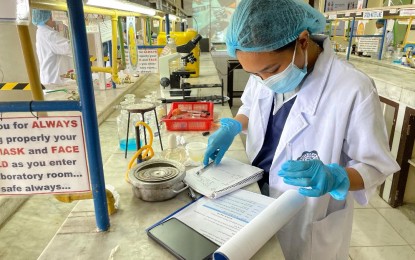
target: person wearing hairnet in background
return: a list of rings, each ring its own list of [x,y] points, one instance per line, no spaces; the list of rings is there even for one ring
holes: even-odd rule
[[[61,36],[58,32],[54,30],[55,23],[52,19],[52,15],[51,11],[34,9],[32,11],[32,23],[37,26],[36,39],[36,50],[39,62],[40,70],[40,80],[42,84],[59,84],[63,82],[59,76],[68,72],[72,51],[69,40]]]
[[[204,160],[205,165],[212,159],[218,165],[235,136],[242,131],[247,134],[246,152],[252,164],[264,170],[264,179],[259,183],[262,193],[277,198],[287,190],[294,189],[306,197],[306,205],[277,234],[285,259],[347,259],[352,228],[353,200],[365,206],[378,186],[391,174],[400,169],[390,152],[385,125],[377,92],[373,81],[366,75],[335,55],[328,38],[315,34],[323,32],[326,22],[323,15],[301,0],[242,0],[235,10],[227,31],[226,41],[228,53],[238,59],[244,70],[251,74],[241,99],[243,104],[234,118],[221,118],[221,127],[210,136]]]
[[[384,43],[383,53],[384,53],[390,50],[393,50],[393,40],[394,38],[393,31],[386,29]],[[383,35],[383,32],[386,20],[384,19],[380,19],[376,20],[376,29],[377,29],[375,34],[378,35]]]

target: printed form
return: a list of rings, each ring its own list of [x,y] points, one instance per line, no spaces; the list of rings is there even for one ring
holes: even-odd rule
[[[239,190],[214,200],[204,197],[174,215],[174,217],[181,221],[195,230],[215,243],[221,246],[233,236],[272,203],[276,200],[275,199],[256,193],[244,190]]]

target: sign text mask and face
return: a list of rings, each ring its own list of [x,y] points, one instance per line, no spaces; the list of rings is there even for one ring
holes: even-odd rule
[[[3,118],[0,124],[0,195],[20,195],[54,193],[61,193],[84,192],[90,190],[90,183],[86,160],[86,154],[82,129],[81,117],[77,116],[69,116],[65,117],[19,118]]]

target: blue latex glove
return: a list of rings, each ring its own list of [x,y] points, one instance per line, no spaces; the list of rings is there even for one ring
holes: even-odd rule
[[[346,199],[350,185],[348,175],[345,169],[337,164],[324,165],[321,160],[299,161],[289,160],[283,164],[278,174],[283,179],[286,184],[303,187],[308,187],[306,188],[300,188],[299,193],[305,196],[314,197],[320,197],[328,192],[335,200],[342,200]]]
[[[220,128],[211,135],[208,140],[208,145],[205,153],[204,160],[204,165],[207,165],[209,162],[209,158],[215,161],[216,164],[219,164],[223,157],[225,153],[233,142],[234,137],[242,131],[242,124],[238,121],[234,119],[230,118],[224,118],[220,120],[221,125]]]

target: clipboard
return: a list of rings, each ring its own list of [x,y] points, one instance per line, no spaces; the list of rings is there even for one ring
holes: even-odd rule
[[[255,219],[272,204],[276,201],[275,199],[256,193],[245,190],[238,190],[221,198],[213,200],[206,197],[201,197],[194,201],[182,207],[146,229],[147,235],[158,243],[172,254],[178,259],[212,259],[212,254],[219,251],[233,237]],[[243,241],[247,240],[249,245],[253,236],[249,235],[243,237]],[[243,254],[229,259],[239,259],[248,254]],[[255,236],[261,236],[263,233],[255,233]],[[273,218],[275,218],[274,214],[266,214]],[[269,231],[269,226],[264,228]],[[297,195],[298,191],[292,191]],[[245,246],[248,250],[250,246]],[[267,219],[266,224],[270,223]],[[287,211],[284,207],[284,212]],[[184,247],[179,247],[184,244]]]
[[[202,196],[197,199],[185,205],[146,229],[147,235],[171,253],[178,259],[213,259],[213,254],[220,246],[216,244],[196,231],[174,217],[174,215],[191,205],[204,196]],[[184,243],[193,246],[188,248],[182,246]],[[198,243],[192,243],[193,239],[197,239]],[[207,247],[210,250],[206,250]]]
[[[170,252],[178,259],[205,259],[203,260],[213,259],[213,254],[220,246],[216,244],[177,219],[173,217],[150,227],[147,231],[148,236],[154,240]]]

